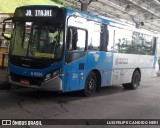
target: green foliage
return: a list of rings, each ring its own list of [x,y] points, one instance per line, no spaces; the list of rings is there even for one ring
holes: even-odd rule
[[[50,0],[58,4],[63,5],[65,3],[59,0]]]

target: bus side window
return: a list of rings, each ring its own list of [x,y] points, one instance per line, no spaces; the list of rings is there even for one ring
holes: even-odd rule
[[[68,35],[68,46],[67,47],[69,51],[85,51],[86,41],[86,31],[81,29],[73,28],[69,28]]]
[[[116,28],[115,31],[115,39],[114,46],[114,50],[116,50],[120,53],[127,53],[131,54],[132,50],[131,48],[132,46],[132,31],[124,29],[118,28]]]
[[[109,34],[108,29],[106,24],[102,24],[101,27],[100,41],[100,51],[107,51],[107,47],[109,38]]]
[[[78,59],[84,57],[85,53],[84,51],[86,50],[86,46],[87,42],[86,44],[87,38],[87,32],[86,30],[73,27],[71,27],[68,29],[67,42],[67,49],[68,51],[66,55],[66,63],[69,63]]]
[[[108,37],[109,35],[108,42],[107,51],[112,52],[116,52],[118,51],[114,51],[113,47],[114,49],[115,36],[115,32],[114,27],[112,27],[108,25]]]
[[[76,46],[77,47],[78,36],[77,29],[72,29],[72,50],[77,50]]]
[[[88,26],[88,50],[99,51],[100,49],[100,40],[102,44],[101,37],[101,32],[102,28],[101,30],[102,24],[99,23],[94,21],[89,21]]]
[[[155,38],[154,38],[151,36],[145,34],[144,36],[144,40],[145,40],[143,44],[143,45],[145,49],[144,50],[146,55],[154,55],[154,44],[155,46],[154,42],[156,41]]]

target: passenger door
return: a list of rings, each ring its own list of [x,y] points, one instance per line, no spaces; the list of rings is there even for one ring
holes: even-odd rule
[[[67,41],[66,60],[66,70],[67,74],[66,81],[67,87],[66,85],[66,90],[70,91],[77,90],[81,87],[79,87],[80,83],[82,86],[84,83],[83,79],[84,81],[83,74],[84,74],[86,65],[85,65],[87,61],[87,57],[85,57],[86,53],[87,41],[87,30],[74,27],[70,27],[68,28]]]

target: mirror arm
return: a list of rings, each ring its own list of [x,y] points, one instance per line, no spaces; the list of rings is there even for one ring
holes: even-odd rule
[[[6,37],[2,31],[2,35],[6,40],[10,40],[10,38]]]
[[[12,19],[14,18],[10,17],[3,20],[3,26],[2,35],[5,39],[10,40],[10,38],[5,36],[5,33],[6,21],[10,20],[14,20]]]
[[[10,20],[14,20],[12,19],[14,18],[10,17],[5,19],[4,18],[3,23],[5,23],[5,21]]]

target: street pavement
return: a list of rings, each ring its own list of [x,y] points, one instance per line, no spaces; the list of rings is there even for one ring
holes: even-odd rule
[[[78,119],[84,123],[86,122],[86,125],[54,125],[50,125],[38,126],[36,128],[85,128],[83,127],[89,128],[93,127],[94,128],[111,128],[111,125],[101,125],[94,126],[87,123],[87,119],[147,119],[159,119],[160,115],[160,87],[159,85],[160,81],[159,77],[154,77],[141,83],[141,84],[137,90],[129,90],[125,89],[121,86],[112,86],[101,88],[100,92],[96,93],[91,97],[83,97],[78,94],[78,92],[57,94],[53,92],[42,91],[30,88],[20,88],[4,90],[0,90],[0,119],[36,119],[34,120],[41,119]],[[112,125],[115,128],[159,128],[159,125],[124,125]],[[19,128],[35,128],[36,126],[24,126],[19,126]],[[14,128],[18,128],[18,126],[13,126]]]
[[[4,69],[0,68],[0,90],[7,89],[9,89],[9,86],[7,85],[5,79],[6,81],[6,69]]]
[[[84,122],[88,119],[159,119],[160,115],[160,94],[160,87],[158,83],[160,83],[160,77],[153,77],[141,83],[140,87],[136,90],[127,90],[120,86],[112,86],[101,88],[99,93],[95,93],[93,97],[83,97],[78,94],[78,92],[66,93],[62,93],[50,92],[42,91],[30,88],[16,88],[8,89],[5,80],[6,70],[0,68],[0,119],[78,119]],[[97,128],[111,128],[111,125],[103,125],[99,126],[99,125],[95,126],[86,124],[86,125],[55,125],[37,126],[39,128],[85,128],[92,128],[90,127]],[[113,125],[113,128],[125,128],[123,127],[132,128],[159,128],[159,125],[135,125],[129,125],[123,126],[117,125]],[[32,128],[36,126],[19,126],[21,128]],[[18,126],[14,126],[12,127],[17,128]]]

